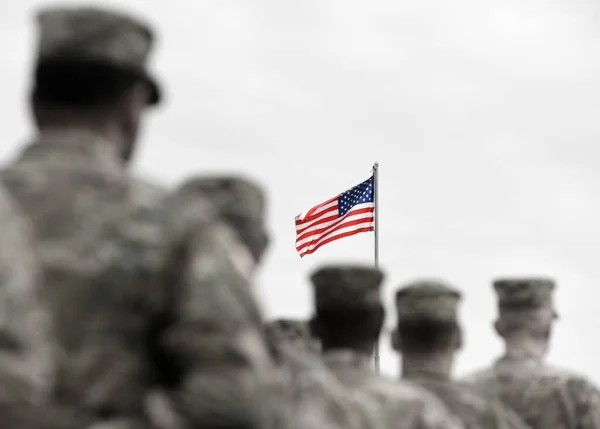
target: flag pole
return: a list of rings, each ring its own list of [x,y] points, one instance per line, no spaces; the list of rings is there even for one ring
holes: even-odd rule
[[[373,166],[373,176],[374,198],[374,264],[376,269],[379,269],[379,216],[378,209],[379,211],[378,200],[378,189],[379,185],[378,180],[378,162],[375,162]],[[379,345],[380,341],[379,337],[375,346],[374,356],[375,364],[375,370],[376,374],[380,374],[380,347]]]

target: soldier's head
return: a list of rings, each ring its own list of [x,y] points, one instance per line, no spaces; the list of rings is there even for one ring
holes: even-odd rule
[[[493,287],[497,295],[498,303],[498,318],[494,324],[495,330],[502,338],[507,339],[521,337],[527,337],[545,342],[547,347],[551,334],[553,322],[558,316],[554,305],[553,294],[555,287],[555,283],[552,279],[540,277],[515,277],[498,279],[493,282]]]
[[[123,14],[104,9],[84,7],[60,8],[46,8],[38,14],[39,38],[30,100],[35,122],[40,129],[84,129],[95,133],[115,145],[124,161],[129,161],[134,149],[142,114],[147,107],[158,104],[160,97],[159,86],[146,70],[147,59],[152,48],[154,35],[147,25]]]
[[[196,177],[185,182],[181,187],[181,191],[206,197],[215,207],[219,217],[235,231],[241,241],[252,254],[255,264],[259,264],[268,246],[269,238],[266,229],[266,198],[262,187],[250,180],[234,176],[219,176],[215,177]]]
[[[290,347],[302,350],[311,354],[318,354],[320,351],[320,343],[311,333],[309,322],[304,320],[283,318],[270,321],[264,324],[267,340],[271,348],[273,354],[278,357],[280,347]]]
[[[331,265],[316,270],[311,276],[314,292],[315,313],[311,321],[311,329],[314,335],[320,339],[324,351],[335,349],[352,349],[359,352],[371,353],[379,337],[382,327],[385,314],[381,299],[381,284],[385,275],[379,270],[371,267],[352,265]]]
[[[425,355],[443,353],[452,353],[462,347],[462,334],[458,319],[458,305],[462,294],[441,280],[419,280],[410,283],[396,291],[395,298],[397,313],[397,325],[392,336],[392,345],[395,350],[406,355]]]

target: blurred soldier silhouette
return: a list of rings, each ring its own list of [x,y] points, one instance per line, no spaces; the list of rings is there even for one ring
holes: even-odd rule
[[[500,403],[484,399],[472,389],[452,380],[452,372],[456,353],[462,346],[462,331],[458,321],[458,306],[461,296],[459,292],[443,282],[435,280],[424,280],[411,283],[396,292],[396,304],[398,316],[398,324],[392,339],[394,349],[402,354],[402,379],[416,383],[437,395],[456,416],[462,420],[467,428],[515,428],[524,429],[528,426],[512,411],[503,407]]]
[[[543,362],[548,350],[554,320],[558,317],[554,304],[553,295],[556,283],[551,278],[504,278],[494,281],[493,286],[497,295],[499,315],[494,325],[496,332],[505,341],[505,354],[489,368],[467,377],[466,381],[482,392],[503,402],[514,410],[534,429],[551,428],[574,428],[585,429],[600,428],[600,393],[594,385],[584,377],[552,367]]]
[[[146,400],[149,392],[160,386],[173,412],[170,427],[220,427],[234,424],[262,428],[261,389],[256,373],[256,354],[269,358],[259,325],[248,341],[244,334],[249,323],[247,309],[256,303],[239,301],[253,298],[248,294],[250,277],[238,238],[228,225],[222,223],[211,201],[166,194],[157,186],[132,177],[128,170],[144,113],[161,100],[160,88],[145,67],[153,44],[153,31],[143,22],[118,12],[91,7],[47,8],[38,14],[39,36],[30,106],[39,132],[12,164],[2,171],[2,180],[34,225],[37,254],[41,262],[58,345],[54,360],[58,372],[52,394],[56,408],[71,410],[75,416],[61,421],[81,428],[93,423],[99,427],[147,427]],[[207,362],[220,362],[222,377],[216,378]],[[230,411],[234,402],[238,410],[234,417]]]
[[[322,358],[326,365],[347,389],[355,396],[370,402],[378,415],[387,427],[416,428],[462,428],[461,424],[453,418],[437,398],[420,388],[403,383],[399,383],[377,376],[373,371],[372,355],[380,335],[385,314],[381,299],[381,284],[383,280],[383,273],[375,268],[353,265],[333,265],[320,268],[311,275],[314,291],[315,313],[311,323],[313,334],[321,340],[323,354]]]

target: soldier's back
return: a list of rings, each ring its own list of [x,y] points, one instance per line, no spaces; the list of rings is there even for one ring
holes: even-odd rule
[[[560,429],[580,428],[584,429],[600,428],[600,393],[596,387],[583,377],[533,360],[525,359],[501,359],[493,366],[465,378],[465,382],[489,397],[498,399],[512,409],[527,423],[534,429],[540,429],[550,427]]]
[[[436,397],[418,386],[403,382],[395,382],[373,374],[369,360],[350,351],[326,353],[323,358],[327,366],[346,388],[355,394],[364,395],[372,399],[375,407],[380,410],[380,414],[385,417],[385,423],[388,427],[454,429],[463,427]]]
[[[162,299],[157,282],[162,265],[163,251],[162,225],[165,216],[158,208],[162,193],[130,178],[108,143],[86,132],[66,132],[46,133],[25,149],[20,158],[2,172],[2,180],[32,222],[38,257],[41,262],[46,286],[46,296],[51,306],[58,344],[57,363],[59,373],[55,393],[58,400],[111,415],[142,409],[141,398],[151,375],[144,355],[147,339],[152,326],[147,326]]]
[[[422,376],[410,380],[436,395],[446,405],[448,409],[462,421],[467,429],[474,428],[505,428],[524,429],[528,426],[516,414],[502,405],[498,402],[483,397],[474,389],[467,385],[453,381],[436,377]]]
[[[329,370],[316,355],[289,344],[281,344],[278,348],[278,364],[271,380],[271,402],[272,414],[276,420],[273,427],[298,428],[327,428],[382,429],[386,427],[377,409],[369,398],[349,392]]]

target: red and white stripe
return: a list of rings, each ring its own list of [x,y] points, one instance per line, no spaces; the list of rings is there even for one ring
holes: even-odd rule
[[[374,231],[374,203],[370,202],[356,205],[342,217],[338,217],[338,195],[296,216],[295,220],[296,230],[296,248],[301,257],[313,253],[322,246],[336,240],[360,233]]]

